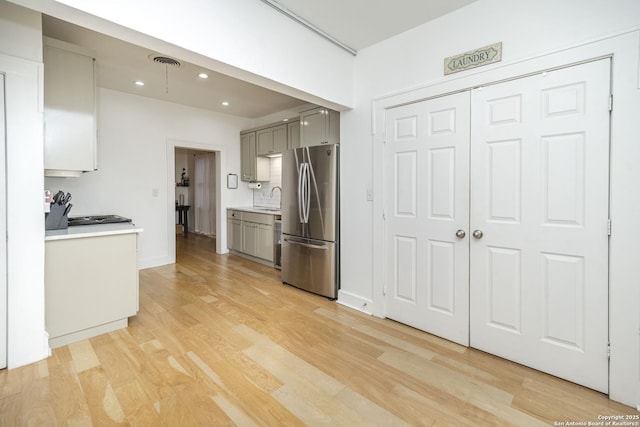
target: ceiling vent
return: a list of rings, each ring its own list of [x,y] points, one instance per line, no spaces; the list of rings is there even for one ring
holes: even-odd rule
[[[165,56],[155,53],[148,55],[149,60],[156,64],[165,65],[165,93],[169,94],[169,67],[175,68],[180,68],[181,64],[178,60]]]
[[[155,63],[161,64],[162,65],[175,67],[177,68],[181,66],[181,63],[177,60],[169,57],[157,55],[158,54],[152,54],[151,56],[150,54],[150,59]]]

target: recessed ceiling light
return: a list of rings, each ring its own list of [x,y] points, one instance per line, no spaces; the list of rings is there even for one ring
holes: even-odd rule
[[[222,104],[224,106],[229,106],[229,102],[227,101],[223,101]]]
[[[140,86],[144,86],[144,82],[139,80],[137,80],[136,82],[135,80],[135,85]]]
[[[289,122],[287,121],[290,119],[286,118],[281,121],[285,122]]]
[[[208,74],[207,74],[203,72],[202,72],[198,74],[198,77],[202,79],[206,79],[208,78]]]

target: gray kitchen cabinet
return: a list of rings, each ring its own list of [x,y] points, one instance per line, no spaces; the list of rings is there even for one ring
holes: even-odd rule
[[[258,227],[257,223],[246,221],[242,221],[242,252],[249,255],[253,256],[257,256]]]
[[[273,225],[275,221],[274,215],[243,211],[235,209],[227,209],[227,245],[230,250],[239,255],[247,255],[252,259],[270,262],[274,262],[274,230]]]
[[[286,124],[276,126],[256,131],[257,156],[264,156],[282,153],[287,149],[287,128]]]
[[[243,252],[248,254],[271,262],[273,261],[274,241],[273,229],[274,215],[248,212],[243,212],[243,233],[248,233],[243,236]]]
[[[241,137],[240,145],[241,151],[241,180],[249,182],[252,181],[270,181],[270,166],[268,158],[257,156],[256,145],[256,131],[253,132],[241,133],[240,137]]]
[[[241,211],[229,210],[227,212],[227,245],[230,250],[242,251],[242,228]]]
[[[319,145],[324,144],[336,144],[340,142],[340,116],[338,112],[320,107],[300,113],[300,146],[302,147]]]
[[[287,124],[287,137],[288,135],[287,148],[289,149],[300,148],[300,121],[296,120]]]
[[[269,261],[273,261],[274,247],[274,232],[272,224],[258,224],[257,234],[256,249],[256,256],[260,258],[265,259]]]
[[[44,167],[46,176],[79,176],[84,172],[97,170],[97,150],[96,107],[94,59],[90,52],[71,44],[45,37],[43,40],[44,82]]]

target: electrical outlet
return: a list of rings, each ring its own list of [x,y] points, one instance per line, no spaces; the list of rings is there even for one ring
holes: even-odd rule
[[[152,189],[152,197],[159,197],[159,190],[157,189]]]

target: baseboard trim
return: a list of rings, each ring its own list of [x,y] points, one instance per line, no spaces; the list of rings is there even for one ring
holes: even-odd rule
[[[370,315],[373,315],[369,308],[372,303],[372,301],[350,293],[342,290],[338,290],[338,298],[336,302],[342,305]]]

